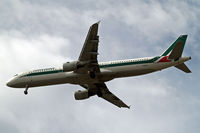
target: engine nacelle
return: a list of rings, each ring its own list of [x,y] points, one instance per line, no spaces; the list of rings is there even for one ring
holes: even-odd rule
[[[70,62],[67,62],[63,64],[63,70],[64,72],[73,71],[80,68],[85,66],[88,62],[78,61],[74,61]]]
[[[71,62],[67,62],[63,64],[63,70],[64,72],[73,71],[77,69],[77,67],[78,61],[73,61]]]
[[[86,99],[90,97],[89,94],[88,90],[79,90],[75,92],[74,95],[74,96],[76,100],[81,100]]]

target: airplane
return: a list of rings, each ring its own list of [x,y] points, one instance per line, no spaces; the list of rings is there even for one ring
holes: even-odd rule
[[[129,108],[131,107],[127,105],[110,91],[107,87],[105,83],[106,82],[116,78],[128,77],[133,76],[142,75],[158,71],[174,66],[179,69],[187,73],[191,73],[190,69],[183,63],[191,59],[191,57],[185,56],[181,56],[183,51],[187,37],[187,35],[180,35],[176,41],[160,56],[131,59],[113,61],[105,62],[98,62],[97,55],[98,57],[98,51],[99,39],[98,32],[99,22],[98,22],[91,25],[86,38],[81,52],[78,60],[64,63],[61,68],[51,68],[34,70],[27,72],[17,74],[7,82],[7,86],[15,88],[25,88],[24,94],[27,95],[28,93],[28,88],[33,87],[45,86],[52,85],[68,83],[78,85],[86,89],[76,91],[74,94],[75,99],[78,100],[88,99],[90,97],[96,95],[119,107]]]

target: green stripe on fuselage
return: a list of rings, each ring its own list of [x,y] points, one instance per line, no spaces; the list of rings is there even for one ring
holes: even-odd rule
[[[154,57],[154,58],[147,60],[135,61],[129,62],[115,63],[111,64],[99,65],[100,68],[104,68],[113,67],[121,66],[132,65],[137,64],[152,63],[156,61],[156,60],[160,58],[161,57]],[[31,76],[35,76],[42,75],[51,74],[63,72],[63,70],[61,69],[57,70],[53,70],[38,72],[33,72],[20,76],[22,77]]]
[[[40,75],[51,74],[63,72],[63,70],[61,69],[59,70],[55,70],[47,71],[39,72],[35,72],[29,73],[25,75],[20,76],[22,77],[29,76],[35,76]]]
[[[156,57],[155,57],[151,59],[147,60],[135,61],[129,62],[115,63],[111,64],[99,65],[100,68],[117,67],[120,66],[133,65],[137,64],[152,63],[154,62],[161,57],[158,56]]]

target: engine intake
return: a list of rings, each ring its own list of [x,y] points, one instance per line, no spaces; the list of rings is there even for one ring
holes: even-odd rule
[[[74,95],[74,96],[76,100],[81,100],[86,99],[90,97],[89,94],[88,90],[79,90],[75,92]]]
[[[64,72],[73,71],[77,69],[77,67],[78,61],[73,61],[71,62],[67,62],[63,64],[63,70]]]

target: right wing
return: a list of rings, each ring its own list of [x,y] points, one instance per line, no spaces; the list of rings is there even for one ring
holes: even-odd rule
[[[130,108],[130,106],[127,106],[125,103],[112,93],[110,92],[105,83],[97,83],[93,84],[89,84],[81,85],[83,87],[87,89],[88,89],[88,90],[91,94],[95,95],[95,94],[109,102],[119,107],[119,108],[123,107],[128,108]]]

